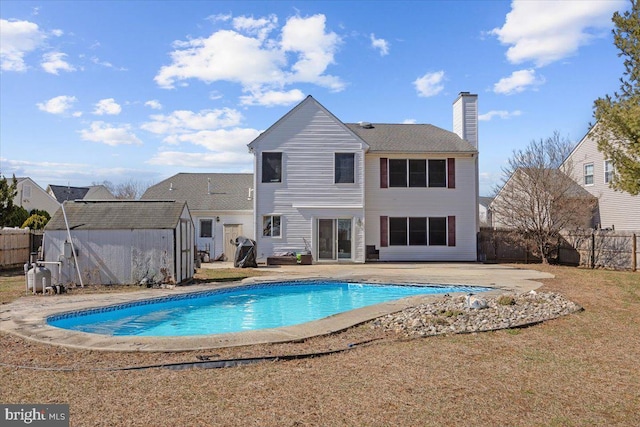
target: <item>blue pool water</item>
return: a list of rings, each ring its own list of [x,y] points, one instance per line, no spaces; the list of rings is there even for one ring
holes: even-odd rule
[[[120,336],[182,336],[216,334],[273,328],[300,324],[350,310],[415,295],[440,294],[455,292],[483,292],[488,288],[463,286],[403,285],[386,285],[325,281],[302,281],[273,283],[243,286],[161,298],[52,316],[47,319],[48,324],[56,327],[92,333]]]

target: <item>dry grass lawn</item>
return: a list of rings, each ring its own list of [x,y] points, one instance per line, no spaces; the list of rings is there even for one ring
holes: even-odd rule
[[[339,334],[298,343],[183,353],[105,353],[50,347],[0,333],[1,358],[0,375],[0,403],[70,403],[71,425],[82,426],[340,426],[450,426],[640,426],[640,273],[597,271],[560,267],[526,266],[555,273],[556,279],[546,280],[542,290],[557,292],[585,307],[585,311],[524,329],[408,340],[371,330],[366,324]],[[197,356],[222,358],[301,353],[341,348],[373,337],[381,339],[340,354],[303,360],[263,363],[235,368],[175,371],[164,369],[132,371],[99,371],[86,368],[105,368],[197,360]],[[35,370],[7,365],[20,365],[54,370]]]

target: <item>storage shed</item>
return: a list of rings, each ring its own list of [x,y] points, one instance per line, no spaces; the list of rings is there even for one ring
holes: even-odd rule
[[[78,269],[84,284],[180,283],[193,277],[194,269],[194,227],[187,203],[170,201],[66,201],[45,227],[43,245],[45,262],[62,262],[60,284],[79,283]],[[78,270],[75,263],[77,258]]]

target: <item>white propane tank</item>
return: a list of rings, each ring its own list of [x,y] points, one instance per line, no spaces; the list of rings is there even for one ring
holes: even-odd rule
[[[51,286],[51,272],[47,268],[40,266],[36,266],[36,267],[29,269],[27,275],[27,286],[28,290],[34,290],[35,285],[35,292],[44,292],[44,289]]]

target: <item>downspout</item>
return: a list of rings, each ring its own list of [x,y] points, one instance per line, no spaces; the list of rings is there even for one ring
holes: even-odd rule
[[[60,204],[62,210],[68,236],[69,242],[70,242],[73,256],[77,272],[81,287],[84,287],[78,262],[75,249],[71,235],[69,226],[68,221],[64,207],[64,202]]]

